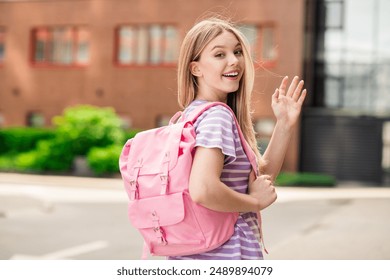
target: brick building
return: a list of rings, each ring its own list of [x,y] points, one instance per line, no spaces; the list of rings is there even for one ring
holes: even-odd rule
[[[271,95],[283,76],[302,75],[303,48],[304,0],[243,0],[237,1],[225,0],[25,0],[0,0],[0,126],[44,125],[49,127],[53,116],[61,114],[65,107],[80,104],[88,104],[113,107],[129,126],[144,129],[154,127],[161,124],[178,109],[176,93],[176,63],[180,43],[186,32],[197,20],[211,12],[216,12],[232,18],[241,28],[251,42],[257,70],[253,100],[254,120],[263,140],[268,138],[269,128],[273,126],[273,115],[270,107]],[[298,131],[292,142],[286,159],[285,170],[296,170],[298,162]]]

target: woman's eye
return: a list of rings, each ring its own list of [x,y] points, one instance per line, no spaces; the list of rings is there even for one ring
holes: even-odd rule
[[[218,53],[214,56],[217,57],[224,57],[224,53]]]
[[[236,55],[242,55],[243,53],[244,52],[240,49],[237,50],[233,53]]]

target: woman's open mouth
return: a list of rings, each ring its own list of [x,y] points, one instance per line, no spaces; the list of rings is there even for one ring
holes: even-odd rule
[[[233,72],[229,72],[221,75],[224,77],[231,78],[233,79],[238,77],[239,73],[238,71],[231,71]]]

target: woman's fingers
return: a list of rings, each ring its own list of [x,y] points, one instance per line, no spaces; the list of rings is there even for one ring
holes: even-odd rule
[[[304,82],[302,79],[298,84],[292,96],[292,97],[294,101],[298,101],[298,100],[301,95],[302,90],[304,83]]]
[[[292,81],[287,92],[286,96],[291,97],[292,97],[295,91],[295,90],[297,87],[299,81],[299,77],[297,76],[295,76]]]
[[[282,81],[278,91],[279,95],[286,95],[287,81],[288,83],[288,76],[285,76]]]
[[[299,98],[297,102],[300,106],[302,106],[304,102],[306,95],[307,92],[306,89],[302,91],[302,93]]]
[[[294,101],[302,105],[305,99],[307,91],[305,90],[302,91],[304,85],[304,81],[303,80],[299,80],[299,76],[295,76],[289,87],[287,91],[286,91],[288,80],[288,76],[285,76],[283,79],[279,88],[277,88],[272,96],[272,98],[274,102],[278,102],[279,98],[284,96],[292,98]]]
[[[279,96],[279,89],[277,88],[272,96],[273,102],[278,102]]]
[[[270,175],[261,175],[260,178],[265,182],[269,184],[267,185],[271,185],[272,184],[272,180],[270,179],[272,179]]]

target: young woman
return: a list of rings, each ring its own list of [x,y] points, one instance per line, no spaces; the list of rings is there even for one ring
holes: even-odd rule
[[[181,46],[178,69],[178,82],[179,104],[184,108],[186,116],[199,105],[206,102],[217,101],[227,103],[236,115],[222,106],[215,106],[204,112],[195,122],[196,136],[196,147],[190,179],[190,195],[194,201],[212,210],[230,212],[240,212],[233,236],[219,248],[201,254],[178,257],[170,257],[170,259],[262,259],[261,232],[256,213],[272,204],[277,199],[273,182],[280,170],[294,126],[298,119],[306,93],[302,90],[303,84],[296,76],[287,90],[288,77],[284,78],[272,97],[272,106],[277,122],[267,150],[261,156],[258,150],[250,114],[250,104],[254,78],[254,69],[247,42],[239,31],[229,22],[218,19],[209,19],[197,23],[187,34]],[[245,138],[257,157],[261,174],[257,179],[243,150],[234,120],[235,116]]]

